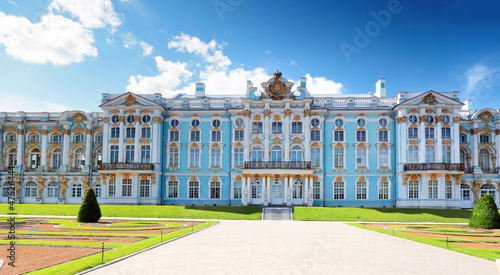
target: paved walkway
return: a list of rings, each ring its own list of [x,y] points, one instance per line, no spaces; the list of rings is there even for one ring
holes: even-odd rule
[[[498,270],[493,262],[431,246],[354,227],[338,222],[263,221],[221,221],[220,224],[116,263],[94,271],[89,274],[145,274],[149,275],[158,274],[299,274],[315,273],[339,274],[499,274]]]

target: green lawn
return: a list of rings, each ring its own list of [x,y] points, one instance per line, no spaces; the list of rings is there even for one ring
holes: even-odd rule
[[[441,222],[468,223],[472,210],[470,209],[425,209],[403,208],[364,208],[342,207],[293,207],[293,216],[294,220],[337,221],[365,221],[388,222]]]
[[[175,218],[198,219],[225,219],[260,220],[262,216],[262,207],[216,206],[156,206],[134,205],[100,205],[101,211],[103,217],[136,217],[159,218]],[[50,215],[73,216],[77,216],[80,205],[64,204],[15,204],[15,212],[19,215]],[[8,204],[0,204],[0,209],[5,209],[5,213],[7,212]]]

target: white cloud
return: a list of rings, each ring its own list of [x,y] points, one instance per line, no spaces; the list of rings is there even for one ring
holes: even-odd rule
[[[26,96],[14,95],[2,95],[2,99],[0,102],[0,110],[7,112],[15,112],[19,111],[28,110],[31,112],[40,112],[44,111],[57,112],[61,112],[71,109],[66,106],[62,104],[54,102],[42,100]]]
[[[66,18],[60,15],[56,15],[51,13],[43,15],[38,23],[34,24],[24,17],[11,16],[0,12],[0,44],[5,46],[7,54],[24,61],[30,63],[42,64],[51,63],[55,65],[65,65],[76,62],[82,62],[86,56],[96,57],[98,53],[94,44],[93,32],[86,29],[79,23]]]
[[[16,7],[17,8],[18,7],[17,3],[13,0],[7,0],[8,3]]]
[[[142,46],[143,52],[143,56],[146,56],[151,55],[151,54],[153,50],[153,46],[150,45],[143,41],[141,41],[140,44],[141,48]]]
[[[298,64],[295,60],[291,60],[290,63],[291,66],[297,66]]]
[[[174,48],[181,52],[195,53],[194,54],[202,56],[207,62],[215,64],[218,68],[225,68],[232,64],[231,63],[230,59],[223,54],[222,49],[223,45],[218,43],[214,40],[212,40],[208,43],[203,42],[197,37],[192,37],[189,35],[182,33],[179,35],[173,37],[173,40],[168,43],[169,50],[170,49]]]
[[[486,65],[476,64],[466,71],[464,75],[467,80],[466,88],[465,92],[467,96],[479,96],[484,95],[488,93],[492,93],[494,91],[494,87],[500,82],[500,68],[488,68]]]
[[[211,70],[209,67],[207,70],[200,72],[200,82],[205,83],[207,94],[240,94],[244,95],[246,92],[246,84],[247,80],[251,80],[253,84],[261,89],[260,84],[272,77],[262,68],[259,67],[252,70],[246,70],[242,68],[238,68],[233,70]],[[193,93],[194,89],[188,92]]]
[[[115,11],[111,0],[89,0],[85,1],[77,0],[54,0],[49,6],[49,11],[67,12],[72,16],[78,19],[85,28],[103,28],[109,25],[109,30],[112,34],[116,29],[122,23]]]
[[[271,53],[271,50],[268,50],[264,52],[267,56],[268,55]]]
[[[132,33],[133,32],[127,32],[123,34],[122,35],[123,42],[125,47],[130,49],[138,45],[140,45],[143,50],[143,56],[147,56],[151,54],[153,50],[153,46],[150,45],[144,41],[139,42],[136,38]]]
[[[141,76],[143,75],[131,76],[129,79],[129,84],[126,88],[126,91],[145,94],[150,93],[162,93],[166,95],[172,95],[172,91],[178,87],[181,83],[186,81],[191,77],[193,73],[186,69],[188,63],[165,61],[160,55],[155,58],[157,68],[160,74],[153,76]]]
[[[312,94],[342,94],[343,90],[343,84],[330,80],[329,80],[324,77],[313,77],[309,74],[306,74],[307,84],[307,90]]]

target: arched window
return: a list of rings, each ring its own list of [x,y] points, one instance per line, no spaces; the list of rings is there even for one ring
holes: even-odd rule
[[[496,189],[493,185],[489,184],[485,184],[481,186],[481,197],[487,194],[490,194],[493,198],[494,201],[495,199],[495,189]]]
[[[252,161],[257,162],[263,161],[262,160],[263,156],[262,147],[258,146],[256,146],[252,148],[252,152],[251,157],[252,155]]]
[[[102,162],[102,148],[97,148],[99,149],[95,150],[94,161],[94,166],[99,166]]]
[[[36,183],[32,181],[29,181],[25,186],[25,196],[26,198],[33,197],[33,198],[37,197],[37,190]]]
[[[8,151],[7,158],[7,167],[11,166],[15,166],[17,163],[17,149],[13,148]]]
[[[61,164],[61,149],[59,148],[57,148],[52,151],[52,156],[51,167],[55,169],[59,168]]]
[[[291,161],[298,161],[296,162],[302,161],[302,150],[300,146],[296,145],[292,147],[291,156]]]
[[[282,161],[282,158],[283,152],[281,147],[277,145],[274,145],[271,149],[271,161],[277,161],[275,162]]]
[[[96,183],[93,188],[95,191],[96,198],[97,197],[101,197],[102,195],[102,185],[100,183]]]
[[[302,199],[303,197],[303,185],[300,179],[298,179],[294,181],[292,193],[293,199]]]
[[[321,153],[321,152],[320,148],[311,148],[311,166],[314,167],[320,167]]]
[[[36,148],[32,150],[31,151],[29,154],[29,168],[32,169],[36,169],[40,164],[40,150]]]
[[[251,195],[253,199],[257,199],[262,197],[262,185],[258,179],[256,179],[252,182],[251,189]]]
[[[53,182],[48,183],[47,188],[47,197],[50,198],[58,198],[60,195],[59,183],[57,182],[51,181]]]
[[[468,154],[466,150],[462,148],[461,150],[460,148],[460,163],[464,165],[465,168],[469,168],[467,166],[467,156]]]
[[[478,163],[481,168],[483,171],[483,173],[489,172],[490,166],[490,156],[491,158],[490,152],[486,149],[481,149],[479,152],[479,156]]]
[[[74,162],[74,167],[77,168],[83,168],[83,167],[85,164],[85,153],[84,149],[80,148],[75,151]]]

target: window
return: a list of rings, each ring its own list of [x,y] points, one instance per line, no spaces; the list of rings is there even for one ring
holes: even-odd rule
[[[442,121],[444,124],[448,124],[450,121],[450,117],[446,115],[444,117],[443,115]]]
[[[151,161],[151,149],[150,145],[142,145],[141,148],[141,163],[150,163]]]
[[[379,163],[379,167],[389,167],[389,149],[387,148],[379,148],[379,154],[378,159]]]
[[[384,119],[380,119],[379,121],[379,125],[382,127],[386,127],[387,125],[387,120],[383,118]]]
[[[7,156],[8,160],[7,159],[8,166],[15,166],[17,163],[17,150],[15,149],[10,149]]]
[[[74,156],[75,161],[74,162],[74,167],[77,168],[83,168],[81,167],[85,166],[85,153],[84,149],[80,148],[75,151]]]
[[[210,161],[211,167],[221,167],[221,149],[219,148],[212,148],[211,151],[211,159]]]
[[[342,182],[334,182],[333,199],[338,200],[343,200],[345,196],[344,193],[344,183]]]
[[[61,149],[57,148],[58,149],[54,149],[52,153],[52,168],[59,168],[61,164]]]
[[[426,123],[428,123],[429,124],[434,122],[434,118],[432,116],[428,115],[426,118]]]
[[[29,167],[33,169],[36,169],[40,164],[40,150],[38,149],[33,149],[29,154]],[[82,148],[81,150],[83,150]]]
[[[102,134],[96,134],[94,140],[96,142],[102,142],[103,141]]]
[[[5,182],[3,185],[2,192],[2,197],[8,198],[11,194],[12,197],[15,193],[14,186],[13,188],[13,183],[9,182]]]
[[[262,185],[261,185],[259,180],[257,179],[253,181],[251,187],[251,197],[254,199],[263,197],[262,196]]]
[[[411,163],[418,163],[418,146],[409,145],[409,151],[408,149],[409,155],[408,162]]]
[[[71,190],[71,197],[76,198],[82,197],[82,185],[80,184],[73,184]]]
[[[252,134],[262,134],[262,122],[252,122]]]
[[[320,134],[320,130],[311,130],[311,141],[320,141],[321,139]]]
[[[120,128],[118,127],[111,127],[111,138],[119,138],[120,132]]]
[[[411,199],[417,199],[419,198],[418,185],[418,181],[409,181],[408,186],[408,198]]]
[[[217,119],[215,120],[213,120],[212,123],[212,127],[215,128],[219,128],[221,125],[221,121]]]
[[[426,127],[425,130],[425,138],[428,139],[434,139],[434,128],[432,127]]]
[[[116,180],[114,179],[110,179],[108,182],[109,186],[108,184],[108,197],[115,197],[116,195]]]
[[[335,132],[334,130],[334,141],[339,142],[345,141],[344,140],[344,131],[340,130],[336,130]]]
[[[169,166],[172,167],[178,167],[179,165],[179,149],[177,148],[170,148],[169,151]]]
[[[295,161],[297,162],[302,161],[302,150],[300,146],[296,145],[292,147],[291,156],[291,161]]]
[[[39,135],[37,134],[32,134],[28,136],[28,141],[33,142],[39,142]]]
[[[194,127],[198,127],[200,125],[200,121],[196,119],[195,119],[191,121],[191,126]]]
[[[151,117],[149,115],[145,115],[142,117],[142,121],[145,123],[149,123],[151,121]]]
[[[468,154],[466,150],[464,149],[460,149],[460,163],[466,165],[467,163],[467,154]]]
[[[442,130],[442,139],[450,139],[451,137],[451,128],[447,127],[444,127],[440,130]]]
[[[178,198],[179,193],[179,189],[178,182],[176,181],[168,181],[168,198]]]
[[[495,202],[495,186],[494,186],[490,184],[485,184],[481,186],[481,194],[480,192],[481,197],[487,194],[490,194]]]
[[[320,182],[315,181],[314,183],[313,181],[313,194],[312,196],[314,200],[318,200],[321,199],[321,195],[320,193],[321,191],[320,186]]]
[[[59,134],[54,134],[52,135],[51,136],[51,141],[54,142],[61,142],[61,135]],[[102,134],[101,137],[102,139]]]
[[[357,148],[356,151],[357,152],[356,159],[356,166],[359,167],[366,167],[367,163],[366,164],[367,156],[367,152],[366,148]]]
[[[435,155],[434,146],[432,145],[426,145],[425,147],[426,151],[425,160],[427,163],[434,163],[435,161]]]
[[[111,117],[111,121],[114,123],[118,123],[119,119],[118,115],[114,115]]]
[[[117,163],[118,161],[119,146],[117,145],[112,145],[110,148],[110,162],[113,163]]]
[[[447,199],[451,199],[453,198],[452,193],[453,195],[452,190],[452,182],[450,181],[446,181],[445,184],[445,198]]]
[[[389,199],[389,183],[387,182],[380,182],[379,184],[378,195],[378,199]]]
[[[466,184],[461,184],[461,199],[465,201],[470,201],[470,187]]]
[[[244,123],[243,119],[239,118],[238,117],[235,121],[235,125],[239,127],[243,126],[244,124]]]
[[[171,130],[170,133],[170,142],[179,142],[179,131],[177,130]]]
[[[151,138],[151,128],[149,127],[143,127],[141,130],[141,137],[143,138],[147,138],[147,139]]]
[[[488,150],[486,149],[480,149],[478,158],[479,156],[478,162],[479,166],[483,171],[483,173],[489,170],[490,168],[490,154]]]
[[[234,182],[233,197],[235,199],[241,199],[242,197],[242,182],[240,181],[236,181],[238,182]]]
[[[196,130],[191,130],[190,133],[190,141],[193,142],[200,142],[200,131]]]
[[[134,116],[133,115],[129,115],[127,118],[127,122],[130,123],[134,123],[135,119],[134,121]]]
[[[292,134],[301,134],[302,132],[302,122],[292,122]]]
[[[189,183],[188,194],[188,198],[199,198],[199,182],[197,181],[190,181]]]
[[[282,161],[283,152],[281,147],[277,145],[274,145],[271,149],[271,161],[276,161],[274,162]]]
[[[221,131],[217,130],[214,130],[211,132],[211,136],[212,142],[221,142]]]
[[[47,197],[50,198],[57,198],[60,196],[60,192],[59,185],[57,182],[50,182],[47,187]]]
[[[366,124],[366,120],[364,119],[358,119],[357,122],[356,121],[358,127],[364,127]]]
[[[387,142],[388,140],[388,131],[384,130],[379,130],[381,131],[378,131],[379,142]]]
[[[481,134],[480,137],[480,143],[489,143],[491,142],[490,135],[488,134]]]
[[[102,189],[101,184],[95,184],[94,188],[96,197],[101,197],[101,192],[102,194],[101,189]]]
[[[198,148],[191,148],[190,151],[190,160],[189,167],[200,167],[200,149]]]
[[[292,194],[293,199],[302,199],[303,197],[303,186],[301,181],[300,180],[296,180],[293,185]]]
[[[433,199],[437,199],[438,197],[438,182],[435,180],[429,180],[428,183],[428,198]]]
[[[281,134],[282,132],[282,122],[272,122],[272,134]]]
[[[336,119],[335,122],[335,126],[340,127],[344,126],[343,125],[343,120],[341,119]]]
[[[356,199],[367,199],[367,183],[365,182],[357,182],[356,185]]]
[[[219,182],[211,182],[210,185],[210,198],[213,199],[220,199],[221,195],[221,183]]]
[[[175,119],[172,119],[170,123],[171,128],[172,127],[176,127],[179,126],[179,120]]]
[[[25,187],[25,197],[28,198],[32,197],[33,198],[37,197],[37,190],[36,183],[31,181],[27,183]]]
[[[412,128],[408,128],[408,138],[418,138],[418,128],[414,127],[410,127]]]
[[[444,163],[451,163],[451,146],[443,146],[442,149],[442,159]]]
[[[125,161],[126,163],[130,163],[134,162],[134,156],[135,146],[133,145],[126,145],[125,148]]]
[[[127,127],[126,130],[126,138],[135,138],[135,127]]]
[[[466,143],[468,142],[468,138],[466,134],[462,133],[461,135],[460,133],[460,143]]]
[[[17,135],[15,134],[7,134],[6,137],[6,141],[10,141],[12,142],[17,140]]]
[[[97,166],[101,164],[102,162],[102,148],[99,148],[95,150],[94,161],[94,166]]]
[[[334,167],[337,168],[344,167],[344,149],[342,148],[335,148],[334,151]]]
[[[140,188],[139,192],[140,197],[150,197],[150,181],[148,180],[140,180]]]
[[[311,120],[311,124],[314,128],[315,127],[319,126],[320,122],[317,118],[315,118]]]
[[[252,148],[252,155],[251,153],[252,161],[254,162],[258,161],[262,161],[263,154],[262,149],[262,147],[258,146]]]
[[[234,151],[234,166],[239,167],[243,167],[244,164],[243,157],[244,148],[235,148]]]
[[[123,179],[122,184],[122,197],[131,197],[132,195],[132,180],[130,179]]]
[[[364,131],[356,131],[356,141],[359,142],[365,142],[366,140],[366,132]]]
[[[311,148],[311,166],[319,168],[320,166],[320,162],[321,152],[320,148]]]
[[[243,141],[244,139],[244,130],[235,130],[234,135],[234,141]]]
[[[84,142],[84,135],[82,134],[75,134],[74,137],[74,142]]]

